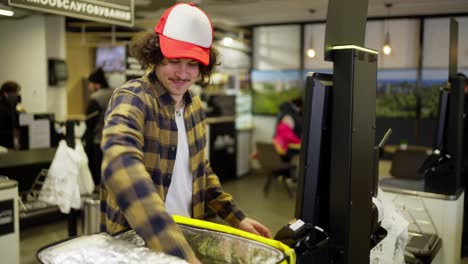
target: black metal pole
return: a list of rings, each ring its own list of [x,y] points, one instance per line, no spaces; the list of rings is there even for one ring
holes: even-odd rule
[[[416,144],[421,144],[421,123],[422,115],[421,117],[422,103],[422,98],[421,94],[422,80],[423,57],[424,47],[424,19],[421,18],[419,22],[420,26],[419,39],[418,64],[417,69],[417,77],[415,95],[416,93],[416,121],[414,135],[415,133],[415,140]]]
[[[77,236],[77,220],[79,212],[79,211],[72,209],[71,209],[69,214],[68,215],[68,233],[70,237],[75,236]],[[70,120],[66,120],[66,138],[67,146],[73,149],[75,148],[75,132],[74,134],[75,121]]]
[[[332,54],[334,65],[332,107],[332,122],[330,182],[330,210],[329,214],[330,226],[329,234],[332,242],[332,264],[369,263],[371,246],[370,242],[372,221],[372,197],[374,178],[375,108],[377,64],[377,56],[376,52],[350,48],[333,50]]]

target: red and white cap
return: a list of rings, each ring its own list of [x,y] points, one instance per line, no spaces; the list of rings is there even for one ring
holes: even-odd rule
[[[192,4],[178,3],[165,11],[155,28],[154,31],[159,34],[160,44],[161,50],[163,55],[168,58],[190,58],[198,61],[205,65],[209,65],[210,55],[210,50],[213,40],[213,30],[211,22],[209,18],[204,11]]]

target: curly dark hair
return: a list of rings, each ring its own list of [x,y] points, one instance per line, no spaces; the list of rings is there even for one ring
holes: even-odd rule
[[[138,37],[131,43],[130,48],[130,54],[138,60],[142,67],[146,69],[146,68],[160,64],[163,61],[164,57],[161,50],[159,42],[159,34],[151,32]],[[203,87],[207,86],[209,83],[212,72],[213,73],[215,66],[221,65],[218,62],[218,53],[214,47],[210,47],[210,63],[206,66],[202,64],[199,65],[201,80],[196,83]]]
[[[4,92],[8,93],[15,92],[13,93],[18,93],[21,89],[20,85],[17,83],[13,81],[7,81],[3,83],[0,89],[0,93],[3,94]]]

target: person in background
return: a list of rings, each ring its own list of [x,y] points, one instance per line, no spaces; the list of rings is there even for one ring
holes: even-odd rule
[[[19,101],[19,95],[21,88],[17,82],[11,81],[7,81],[3,83],[0,89],[0,146],[12,149],[15,148],[15,139],[19,132],[18,116],[18,112],[16,108]]]
[[[284,103],[279,106],[279,112],[277,118],[277,122],[274,135],[272,140],[276,151],[284,162],[286,162],[294,166],[295,170],[288,170],[284,176],[291,179],[293,182],[297,180],[298,176],[299,162],[299,158],[302,128],[302,98],[297,98],[295,99]]]
[[[285,162],[290,162],[293,158],[297,159],[298,164],[297,154],[299,154],[301,140],[300,139],[302,131],[302,98],[297,98],[295,99],[284,103],[279,106],[279,112],[277,118],[277,122],[275,132],[273,138],[273,143],[277,152]]]
[[[102,152],[100,146],[102,136],[102,132],[104,124],[104,117],[107,106],[113,91],[109,86],[102,68],[99,68],[91,73],[88,78],[88,89],[91,93],[90,99],[86,108],[86,129],[82,139],[85,146],[85,151],[88,157],[88,164],[95,184],[99,186],[101,179]]]
[[[195,82],[206,86],[217,62],[218,56],[212,45],[213,41],[213,29],[209,17],[200,9],[192,4],[178,3],[165,11],[153,31],[132,43],[131,52],[148,72],[140,78],[131,80],[115,90],[108,107],[102,141],[103,159],[101,190],[101,230],[113,234],[130,227],[145,240],[149,248],[183,258],[192,263],[200,263],[171,215],[179,215],[201,219],[205,216],[205,205],[234,227],[266,237],[271,237],[270,231],[264,226],[246,216],[233,201],[232,196],[224,192],[217,176],[212,170],[210,164],[206,158],[207,130],[206,118],[200,98],[189,89]]]

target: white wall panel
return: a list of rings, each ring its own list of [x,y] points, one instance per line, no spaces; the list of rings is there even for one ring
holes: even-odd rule
[[[304,33],[304,63],[305,69],[332,69],[333,65],[332,62],[324,61],[324,46],[325,28],[325,24],[309,24],[304,27],[305,32]],[[313,47],[316,53],[316,57],[312,58],[307,57],[307,51],[309,47]]]
[[[425,20],[424,25],[424,40],[423,63],[423,68],[448,68],[449,41],[449,18],[440,18],[438,19],[429,19]]]
[[[366,24],[366,34],[365,47],[379,51],[379,68],[413,68],[417,67],[417,54],[419,39],[419,24],[418,20],[412,19],[400,19],[402,20],[376,21],[371,21]],[[325,24],[310,24],[305,26],[304,49],[304,64],[306,69],[332,69],[332,63],[323,60],[324,46]],[[391,55],[385,56],[381,51],[385,38],[385,34],[387,27],[390,33],[392,50],[394,51]],[[316,58],[309,58],[305,55],[309,46],[314,46],[316,53]]]
[[[46,16],[46,47],[47,51],[46,54],[48,59],[51,58],[65,60],[66,56],[65,47],[65,18],[62,16]],[[48,85],[47,94],[47,111],[55,114],[56,120],[66,120],[67,114],[67,92],[65,83],[52,87]],[[66,64],[73,63],[68,61],[67,60]]]
[[[450,27],[449,18],[440,18],[436,19],[427,19],[425,22],[424,45],[424,55],[423,66],[426,68],[442,68],[446,69],[448,67],[449,47],[449,37]],[[468,17],[455,18],[458,23],[458,68],[468,68]]]
[[[35,113],[42,113],[47,112],[54,113],[58,119],[62,120],[66,118],[67,110],[67,93],[65,85],[53,88],[48,86],[48,68],[47,59],[52,58],[65,59],[65,19],[61,16],[52,16],[34,15],[21,19],[4,19],[0,24],[0,34],[2,41],[0,48],[0,58],[4,66],[0,72],[0,82],[2,83],[7,80],[12,80],[18,82],[22,88],[21,92],[23,105],[28,112]]]
[[[215,46],[219,53],[221,65],[216,68],[221,71],[233,71],[231,70],[247,72],[250,68],[251,64],[250,56],[248,52],[251,49],[245,44],[235,39],[227,46],[221,43]]]
[[[458,37],[458,67],[461,68],[468,68],[468,17],[463,17],[461,18],[456,18],[458,25],[459,34]]]
[[[367,23],[366,30],[366,39],[365,44],[367,48],[373,49],[379,51],[379,62],[378,67],[381,69],[393,69],[397,68],[402,69],[406,69],[417,68],[418,64],[419,38],[419,20],[415,19],[397,19],[399,20],[376,21],[371,21]],[[385,36],[387,29],[390,34],[390,42],[392,49],[392,53],[389,55],[384,55],[381,49],[384,46]]]
[[[0,53],[0,57],[3,65],[0,74],[0,82],[2,83],[7,80],[12,80],[18,82],[22,88],[21,92],[23,105],[29,112],[47,112],[47,78],[46,43],[46,28],[45,17],[40,15],[35,15],[22,19],[2,20],[0,24],[0,34],[1,38]]]
[[[259,70],[283,70],[300,69],[300,25],[285,25],[283,26],[263,26],[254,28],[254,45],[253,43],[254,50],[253,54],[254,62],[254,69]]]

